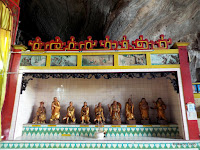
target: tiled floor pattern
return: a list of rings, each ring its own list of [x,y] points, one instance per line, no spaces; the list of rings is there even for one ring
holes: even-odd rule
[[[103,125],[99,129],[97,125],[34,125],[28,124],[30,125],[24,125],[23,127],[22,136],[25,137],[39,137],[43,138],[48,137],[59,137],[64,135],[88,137],[93,137],[95,133],[99,130],[105,131],[107,137],[136,137],[144,136],[145,137],[158,137],[175,138],[179,138],[179,134],[178,127],[177,125]]]
[[[128,141],[123,141],[117,140],[119,141],[114,141],[106,139],[105,141],[98,141],[100,140],[93,141],[88,139],[85,141],[12,141],[0,142],[0,149],[62,149],[112,149],[158,149],[163,149],[161,150],[168,149],[180,150],[182,149],[195,150],[199,150],[200,146],[200,141],[171,141],[173,140],[168,141],[164,141],[160,139],[160,141],[156,140],[156,141]],[[151,139],[154,140],[156,139]]]

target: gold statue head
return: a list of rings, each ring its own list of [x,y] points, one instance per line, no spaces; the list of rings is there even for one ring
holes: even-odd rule
[[[132,104],[131,98],[129,98],[128,101],[129,104]]]
[[[145,103],[143,102],[146,102],[146,100],[147,99],[143,98],[142,97],[141,102]]]
[[[71,100],[69,103],[69,106],[73,107],[71,106],[73,106],[73,102]]]
[[[98,107],[101,107],[102,105],[100,101],[98,104]]]
[[[117,105],[117,101],[113,101],[113,105]]]
[[[87,102],[84,102],[84,106],[87,106]]]
[[[163,103],[162,98],[158,98],[157,101],[157,103]]]
[[[44,102],[42,100],[40,103],[40,107],[43,107],[44,106]]]
[[[57,102],[57,97],[54,97],[54,101]]]

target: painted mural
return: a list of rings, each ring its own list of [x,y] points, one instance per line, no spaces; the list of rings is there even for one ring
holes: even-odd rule
[[[60,56],[56,55],[58,56],[51,56],[51,66],[77,66],[77,56],[73,55],[58,55]]]
[[[33,56],[29,55],[28,56],[26,55],[22,55],[21,57],[20,66],[46,66],[46,56],[41,56],[31,55]]]
[[[151,54],[151,64],[154,65],[164,65],[175,64],[179,64],[179,55],[177,54]]]
[[[112,55],[83,55],[82,58],[82,66],[113,66],[114,64],[114,56]]]
[[[121,55],[117,56],[119,57],[119,66],[125,66],[140,65],[146,65],[146,55],[144,54],[132,54],[128,55]]]

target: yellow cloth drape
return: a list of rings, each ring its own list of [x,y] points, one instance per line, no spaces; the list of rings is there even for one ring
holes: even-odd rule
[[[11,32],[12,26],[13,18],[10,12],[10,10],[6,7],[2,1],[0,1],[0,28],[2,28],[6,30],[10,30]]]
[[[9,55],[11,44],[11,34],[13,18],[10,11],[9,10],[1,0],[0,1],[0,112],[1,112],[5,97],[6,88],[7,74],[8,67],[9,61]],[[1,114],[0,116],[0,125],[1,123]],[[1,133],[1,127],[0,129],[0,135]],[[0,139],[1,141],[1,137]]]
[[[6,73],[8,69],[9,55],[9,51],[11,43],[11,38],[10,31],[5,30],[0,28],[0,35],[1,33],[0,40],[0,69],[0,98],[1,101],[0,106],[0,111],[2,107],[5,94],[6,78]]]

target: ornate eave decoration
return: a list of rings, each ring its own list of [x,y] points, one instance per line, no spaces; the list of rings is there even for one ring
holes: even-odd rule
[[[30,40],[28,43],[29,46],[31,46],[31,51],[76,51],[83,52],[81,51],[107,50],[112,50],[116,51],[121,50],[137,50],[164,49],[168,49],[169,45],[173,43],[171,38],[167,39],[165,39],[163,33],[157,41],[147,40],[149,39],[144,39],[143,35],[140,35],[138,40],[130,41],[128,40],[126,35],[124,35],[122,40],[120,41],[112,40],[111,41],[109,36],[107,35],[104,40],[96,41],[98,40],[92,40],[92,36],[88,36],[87,38],[89,38],[87,40],[78,42],[76,41],[74,36],[71,36],[69,40],[67,42],[63,42],[60,38],[61,37],[56,36],[55,39],[47,42],[43,42],[40,37],[36,37],[35,40]],[[100,45],[101,49],[97,49]]]
[[[135,78],[142,78],[147,77],[148,80],[159,78],[165,78],[171,81],[172,85],[173,85],[174,89],[177,93],[179,93],[178,82],[178,80],[176,72],[155,72],[151,73],[141,72],[124,72],[122,73],[27,73],[23,74],[21,88],[21,95],[23,90],[24,91],[25,91],[29,81],[34,79],[35,78],[41,79],[58,78],[62,79],[77,78],[89,79],[93,78],[98,79],[102,78],[106,79],[119,78],[124,78],[128,79]]]

